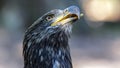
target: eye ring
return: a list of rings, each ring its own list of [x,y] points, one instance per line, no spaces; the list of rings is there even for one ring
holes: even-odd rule
[[[48,21],[52,20],[54,16],[52,15],[50,15],[46,17],[47,22]]]

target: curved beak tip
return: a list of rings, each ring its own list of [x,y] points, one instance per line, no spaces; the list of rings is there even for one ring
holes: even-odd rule
[[[77,15],[78,17],[79,20],[81,16],[80,14],[80,10],[79,7],[75,6],[71,6],[67,8],[70,13],[73,14]]]

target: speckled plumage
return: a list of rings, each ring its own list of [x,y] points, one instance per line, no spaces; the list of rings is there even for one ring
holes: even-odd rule
[[[55,21],[56,17],[60,16],[60,15],[64,14],[63,11],[64,10],[55,9],[57,10],[53,10],[47,13],[38,19],[33,25],[29,27],[25,34],[24,40],[23,43],[23,48],[24,64],[24,68],[72,68],[72,64],[71,60],[70,51],[68,40],[68,38],[69,38],[72,26],[71,23],[67,23],[62,25],[60,24],[54,25],[56,26],[51,26],[51,24]],[[47,19],[46,21],[46,17],[50,15],[50,14],[54,14],[54,18],[48,21]],[[72,20],[68,22],[73,22],[73,20]]]

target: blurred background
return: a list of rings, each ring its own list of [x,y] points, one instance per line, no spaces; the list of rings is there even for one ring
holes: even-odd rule
[[[72,35],[70,41],[71,54],[74,68],[120,68],[120,0],[0,0],[0,68],[23,68],[22,46],[22,43],[25,30],[36,20],[45,13],[48,12],[53,9],[63,9],[69,6],[74,5],[80,7],[82,13],[84,13],[84,16],[73,25],[73,30]]]

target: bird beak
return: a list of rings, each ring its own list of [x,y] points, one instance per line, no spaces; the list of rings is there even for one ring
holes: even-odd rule
[[[64,9],[62,14],[56,18],[56,19],[51,25],[51,26],[60,25],[58,24],[63,25],[64,25],[64,24],[73,22],[79,19],[80,17],[80,11],[78,7],[76,6],[71,6],[69,7],[65,9]]]

